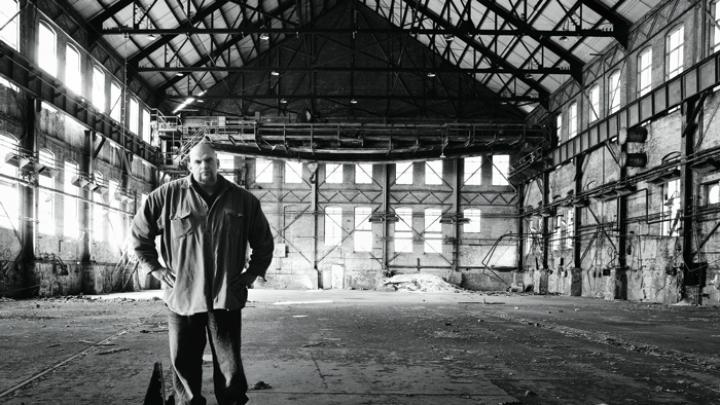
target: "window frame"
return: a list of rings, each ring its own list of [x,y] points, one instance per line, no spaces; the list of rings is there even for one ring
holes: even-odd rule
[[[57,78],[59,66],[58,55],[58,36],[56,30],[54,29],[47,23],[42,20],[38,22],[37,42],[36,40],[37,63],[40,68],[53,77]],[[46,45],[50,46],[46,49],[43,41],[43,29],[52,35],[52,41]]]
[[[443,160],[427,160],[424,165],[425,175],[425,185],[443,185]],[[432,167],[436,165],[438,167]]]
[[[578,113],[578,101],[574,101],[569,105],[568,112],[568,140],[572,139],[578,135],[579,120]]]
[[[342,244],[343,235],[342,218],[342,207],[338,206],[326,206],[324,210],[324,222],[323,227],[324,231],[323,238],[324,246],[329,247],[338,246]]]
[[[620,110],[621,104],[621,87],[622,79],[620,70],[614,70],[608,77],[608,111],[610,115],[615,113]],[[616,81],[615,85],[613,87],[613,81]]]
[[[65,75],[64,82],[66,87],[75,94],[79,96],[83,95],[82,55],[78,49],[71,43],[65,43]],[[71,58],[68,56],[72,53],[78,57],[72,58],[77,61],[77,70],[69,69],[70,64],[68,62]]]
[[[653,51],[652,47],[648,46],[640,51],[637,58],[638,72],[638,97],[641,97],[649,93],[653,89],[652,80],[652,73],[653,69],[652,65]],[[643,61],[644,59],[648,61],[647,65],[643,67]],[[647,83],[643,83],[643,77],[647,77]],[[647,55],[647,59],[643,57]]]
[[[272,184],[274,181],[274,161],[270,159],[260,158],[259,157],[255,159],[255,163],[254,168],[255,172],[254,183]]]
[[[505,186],[509,185],[509,180],[508,182],[510,167],[510,155],[506,154],[497,154],[491,156],[492,165],[493,167],[491,184],[495,186]],[[505,157],[507,162],[503,162],[503,167],[501,168],[496,162],[496,158],[500,157]]]
[[[601,106],[600,99],[600,88],[599,84],[595,84],[589,88],[588,93],[589,106],[588,111],[588,122],[592,122],[596,121],[600,118],[601,114],[600,107]]]
[[[482,176],[483,156],[472,156],[474,157],[463,158],[463,186],[478,186],[482,185],[483,181]],[[469,166],[476,168],[470,172]],[[472,165],[467,164],[471,161]],[[474,164],[477,162],[477,165]]]
[[[680,24],[667,32],[665,44],[666,48],[665,62],[666,60],[666,79],[670,80],[684,71],[684,48],[685,40],[684,36],[685,32],[684,28],[684,24]],[[682,34],[679,37],[680,41],[679,44],[671,49],[673,36],[678,33]],[[679,65],[673,68],[672,63],[675,59],[679,59]]]
[[[372,214],[372,206],[356,206],[353,211],[354,215],[354,223],[353,246],[354,252],[371,252],[373,247],[373,243],[372,224],[369,220]]]
[[[394,224],[393,235],[393,248],[396,253],[414,253],[413,228],[413,211],[411,207],[399,207],[395,209],[395,214],[399,220]]]

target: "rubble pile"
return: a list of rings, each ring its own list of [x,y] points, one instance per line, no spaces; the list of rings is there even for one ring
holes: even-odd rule
[[[463,290],[452,284],[447,282],[437,275],[418,273],[412,274],[401,274],[385,279],[384,284],[386,287],[390,287],[397,291],[433,292],[462,292]]]

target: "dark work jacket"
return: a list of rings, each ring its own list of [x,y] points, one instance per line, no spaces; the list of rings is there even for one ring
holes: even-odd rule
[[[242,281],[240,276],[244,268],[248,245],[252,250],[247,270],[250,275],[263,277],[271,262],[274,244],[269,225],[257,198],[247,191],[218,175],[219,190],[216,198],[210,207],[194,187],[190,176],[167,183],[152,192],[134,218],[132,228],[133,246],[141,264],[151,271],[163,267],[159,262],[154,240],[157,234],[161,236],[161,252],[163,259],[176,278],[174,288],[165,287],[165,301],[171,311],[181,315],[188,315],[205,312],[212,309],[236,310],[244,307],[247,300],[247,287]]]

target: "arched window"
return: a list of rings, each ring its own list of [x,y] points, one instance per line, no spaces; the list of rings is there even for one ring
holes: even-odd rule
[[[38,27],[37,58],[38,65],[49,74],[56,77],[58,64],[57,57],[57,40],[55,32],[45,23],[40,22]]]
[[[78,164],[74,162],[65,162],[63,171],[64,185],[64,190],[65,194],[63,204],[64,208],[63,227],[63,236],[70,238],[77,238],[80,234],[80,223],[78,215],[78,205],[79,187],[76,186],[73,181],[79,175]]]
[[[74,46],[68,44],[66,45],[65,64],[65,83],[68,89],[78,95],[82,95],[82,82],[81,59],[80,54]]]
[[[0,0],[0,27],[3,27],[0,31],[0,40],[1,40],[14,49],[18,50],[19,28],[19,21],[20,17],[18,12],[19,8],[17,0]]]

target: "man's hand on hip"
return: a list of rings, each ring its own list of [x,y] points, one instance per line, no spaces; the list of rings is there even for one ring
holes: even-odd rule
[[[248,287],[252,285],[256,279],[258,277],[245,272],[240,275],[240,281],[243,285]]]
[[[175,277],[173,273],[168,269],[163,267],[152,271],[150,274],[155,278],[165,284],[171,288],[173,288],[175,283]]]

